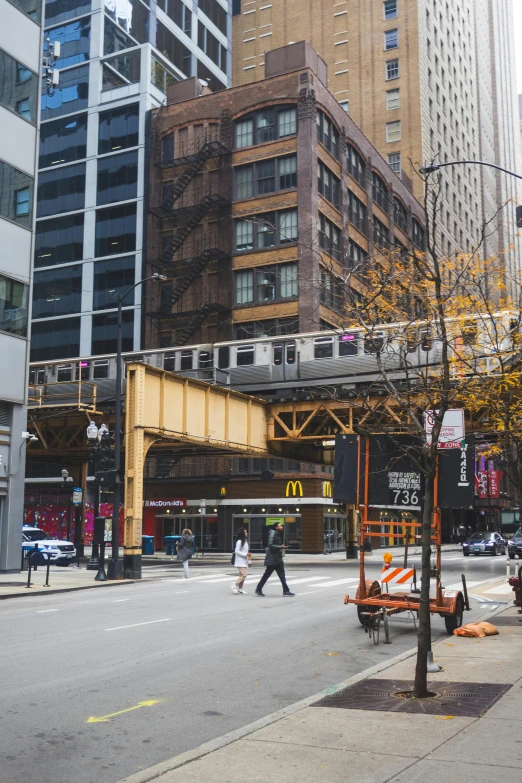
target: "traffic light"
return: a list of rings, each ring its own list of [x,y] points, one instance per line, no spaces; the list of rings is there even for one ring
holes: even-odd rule
[[[114,450],[114,437],[107,429],[102,435],[100,441],[97,456],[97,469],[95,473],[96,481],[102,484],[115,484],[117,481],[117,471],[115,467]]]

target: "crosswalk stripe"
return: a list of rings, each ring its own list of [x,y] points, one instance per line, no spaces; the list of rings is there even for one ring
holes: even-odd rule
[[[487,595],[499,595],[513,592],[512,591],[512,588],[506,583],[484,591]]]
[[[317,583],[312,586],[316,587],[327,587],[353,583],[358,583],[360,578],[351,578],[335,580],[328,582]]]
[[[326,578],[323,576],[321,577],[310,577],[298,579],[289,579],[287,580],[289,585],[293,585],[305,583],[316,582],[324,580]]]
[[[445,585],[445,589],[450,590],[462,590],[462,581],[460,581],[449,585]],[[477,585],[481,584],[481,580],[475,581],[471,581],[466,580],[466,585],[468,589],[476,586]]]

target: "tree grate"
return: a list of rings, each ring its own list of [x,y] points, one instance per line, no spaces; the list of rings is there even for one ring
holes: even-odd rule
[[[404,698],[397,694],[411,691],[414,681],[375,679],[367,679],[325,697],[311,706],[361,710],[384,711],[472,717],[481,717],[502,696],[513,686],[509,684],[475,683],[459,682],[452,683],[448,682],[432,681],[428,683],[428,690],[435,693],[435,697],[426,699]]]

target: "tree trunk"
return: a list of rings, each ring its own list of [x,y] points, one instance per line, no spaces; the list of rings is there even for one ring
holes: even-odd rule
[[[421,582],[417,657],[414,686],[414,693],[417,698],[424,698],[428,697],[427,680],[427,657],[430,641],[430,582],[431,560],[431,537],[434,499],[434,476],[430,474],[426,476],[422,528],[422,549]]]

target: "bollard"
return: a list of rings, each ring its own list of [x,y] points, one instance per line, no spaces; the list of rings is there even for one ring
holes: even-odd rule
[[[385,639],[384,643],[387,644],[391,644],[391,642],[389,634],[389,626],[388,615],[385,609],[383,615],[383,620],[385,635]]]
[[[31,578],[32,562],[32,558],[30,555],[28,558],[28,578],[26,588],[30,588],[31,586]]]
[[[50,587],[49,581],[50,567],[50,563],[51,563],[49,554],[48,556],[47,554],[46,573],[46,580],[44,586],[45,587]]]
[[[509,581],[510,575],[510,562],[509,547],[506,547],[506,576]]]
[[[34,560],[33,569],[36,573],[37,569],[37,558],[35,555]],[[36,555],[38,552],[38,544],[35,544],[34,547],[34,553],[32,554]]]

